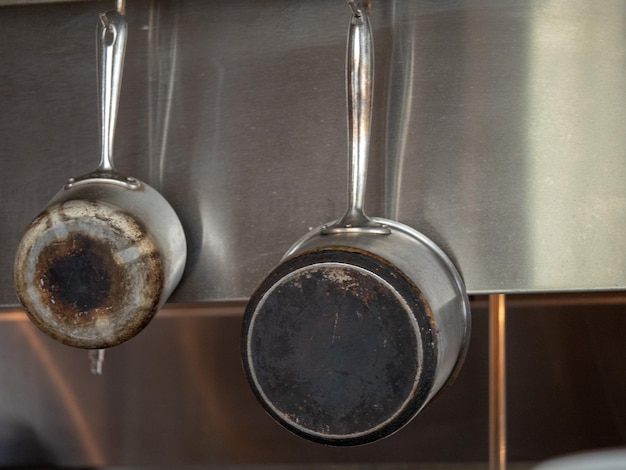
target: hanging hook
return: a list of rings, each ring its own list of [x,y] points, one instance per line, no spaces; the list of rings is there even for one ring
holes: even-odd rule
[[[114,30],[114,28],[109,21],[107,16],[107,12],[102,12],[98,14],[103,27],[110,32]],[[125,15],[125,0],[116,0],[116,11],[121,15]]]
[[[362,14],[363,14],[356,4],[357,3],[353,0],[347,0],[347,2],[351,8],[355,17],[357,18],[361,18]],[[371,0],[363,0],[363,8],[368,15],[372,12],[371,11],[372,4]]]
[[[361,17],[362,13],[361,12],[358,8],[353,0],[347,0],[348,5],[350,6],[353,12],[354,16],[359,17]]]
[[[110,32],[114,29],[113,28],[107,16],[107,12],[103,12],[99,13],[99,18],[103,28],[107,31]]]

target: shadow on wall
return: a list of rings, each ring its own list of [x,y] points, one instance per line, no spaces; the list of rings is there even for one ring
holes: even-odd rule
[[[2,422],[0,425],[0,467],[12,466],[53,465],[53,458],[52,454],[43,441],[37,434],[33,428],[26,424],[18,422]]]

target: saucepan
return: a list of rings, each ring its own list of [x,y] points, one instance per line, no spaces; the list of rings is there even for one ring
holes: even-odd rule
[[[452,261],[434,242],[413,228],[393,220],[367,217],[363,210],[369,146],[373,85],[373,42],[368,12],[363,5],[348,1],[352,9],[348,38],[347,71],[349,166],[349,201],[347,213],[339,220],[312,230],[290,248],[281,262],[261,283],[252,295],[244,314],[241,347],[244,370],[255,395],[270,415],[292,432],[314,442],[341,446],[365,444],[387,437],[405,425],[455,378],[464,359],[470,335],[470,314],[469,303],[462,277]]]
[[[101,152],[99,165],[95,171],[69,180],[26,229],[17,249],[14,264],[14,281],[17,294],[29,317],[46,334],[67,345],[89,349],[101,349],[117,345],[133,337],[146,326],[176,287],[183,273],[187,252],[185,235],[179,218],[165,198],[149,185],[135,178],[122,175],[114,169],[112,154],[127,34],[127,23],[122,11],[109,11],[100,14],[97,31],[100,59]]]

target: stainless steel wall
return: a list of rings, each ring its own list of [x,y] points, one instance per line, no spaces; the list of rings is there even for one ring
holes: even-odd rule
[[[0,465],[156,465],[396,462],[475,462],[487,459],[487,345],[484,301],[473,299],[474,329],[468,359],[455,385],[404,429],[381,443],[356,449],[327,449],[292,436],[265,416],[244,382],[239,362],[239,329],[244,300],[293,242],[310,228],[342,215],[346,198],[344,52],[349,13],[343,0],[128,0],[129,39],[116,148],[117,166],[162,191],[179,213],[190,240],[187,272],[171,302],[135,340],[107,352],[104,377],[90,376],[85,352],[59,345],[43,335],[16,309],[0,311]],[[369,214],[396,218],[425,232],[456,260],[471,293],[618,290],[626,288],[626,265],[621,254],[626,214],[625,51],[626,12],[622,1],[504,0],[373,0],[377,71],[373,151],[366,208]],[[4,6],[0,9],[0,177],[0,305],[16,305],[10,274],[13,253],[22,230],[67,179],[95,168],[98,156],[94,33],[98,11],[114,7],[112,0]],[[511,460],[538,460],[569,451],[624,444],[626,423],[623,327],[625,300],[594,304],[576,296],[576,305],[561,297],[557,304],[518,304],[509,316],[509,453]]]
[[[474,329],[467,360],[456,382],[399,432],[379,442],[355,448],[334,448],[311,443],[290,433],[274,422],[256,401],[243,376],[239,355],[239,336],[243,303],[218,307],[166,308],[139,336],[121,346],[107,350],[103,376],[91,376],[86,351],[60,345],[40,332],[22,313],[6,311],[0,315],[0,467],[32,464],[58,467],[81,466],[154,466],[177,469],[190,465],[272,465],[327,465],[326,470],[336,470],[345,464],[363,464],[368,470],[383,462],[395,469],[443,468],[433,462],[468,465],[454,468],[478,468],[488,457],[488,358],[486,302],[479,297],[472,302]],[[536,461],[571,452],[626,444],[626,371],[623,366],[626,296],[617,298],[551,297],[509,298],[507,320],[508,382],[508,454],[510,463]]]
[[[366,208],[370,214],[396,218],[428,234],[457,261],[471,293],[624,289],[626,285],[626,263],[619,254],[624,242],[626,211],[626,144],[625,15],[623,2],[449,0],[439,2],[383,0],[373,3],[377,74],[371,170]],[[189,265],[173,302],[245,299],[293,242],[310,229],[342,215],[346,198],[344,55],[349,11],[343,0],[212,0],[130,0],[127,5],[130,28],[116,151],[118,169],[142,178],[163,192],[179,213],[189,237]],[[0,305],[16,304],[11,282],[12,255],[24,227],[69,177],[94,169],[98,156],[94,33],[97,11],[113,7],[113,1],[6,6],[0,10],[0,100],[0,172],[4,181],[0,188]]]

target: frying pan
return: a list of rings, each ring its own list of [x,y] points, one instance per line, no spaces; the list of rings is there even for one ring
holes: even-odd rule
[[[363,210],[369,143],[373,81],[372,33],[367,11],[348,0],[352,10],[348,39],[347,69],[350,181],[348,210],[339,221],[313,229],[291,247],[281,262],[261,283],[251,297],[244,314],[241,345],[244,370],[253,392],[270,415],[290,431],[314,442],[341,446],[365,444],[387,437],[405,425],[453,379],[462,364],[469,340],[470,318],[469,304],[462,277],[446,254],[428,238],[412,228],[392,220],[366,217]]]
[[[29,317],[44,333],[67,345],[90,349],[101,349],[119,344],[133,337],[145,327],[179,282],[186,262],[186,240],[181,223],[172,207],[157,191],[138,179],[122,175],[114,169],[112,151],[127,33],[127,24],[124,15],[117,10],[100,13],[97,34],[101,59],[100,80],[101,146],[100,164],[95,171],[69,180],[26,229],[17,249],[14,264],[14,281],[17,294]]]

